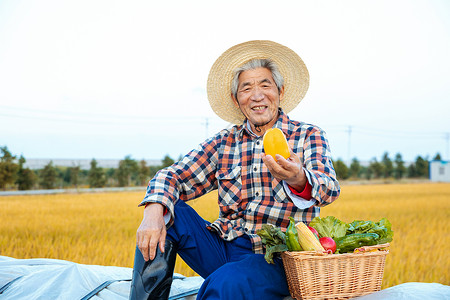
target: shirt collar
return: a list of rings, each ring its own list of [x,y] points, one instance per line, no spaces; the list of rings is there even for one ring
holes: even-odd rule
[[[279,110],[279,116],[276,122],[273,127],[273,128],[277,128],[281,129],[286,136],[290,136],[290,125],[291,123],[289,118],[287,114],[286,115],[280,107]],[[251,127],[247,119],[245,119],[240,127],[241,127],[238,131],[239,138],[240,137],[242,137],[244,133],[245,132],[251,136],[254,137],[258,137],[251,129]]]

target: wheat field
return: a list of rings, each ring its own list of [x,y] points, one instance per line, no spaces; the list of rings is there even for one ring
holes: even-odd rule
[[[142,192],[71,194],[0,197],[0,255],[18,258],[52,258],[73,261],[78,263],[132,267],[135,245],[135,232],[142,218],[142,208],[136,206],[146,193],[144,187]],[[321,216],[332,215],[346,222],[360,219],[377,221],[386,216],[393,225],[394,237],[386,263],[382,289],[405,282],[435,282],[450,285],[450,260],[447,252],[450,241],[448,230],[450,226],[450,184],[437,183],[413,184],[343,185],[340,198],[334,203],[322,209]],[[213,192],[189,203],[206,219],[212,221],[218,216],[217,193]],[[188,276],[196,274],[178,257],[175,272]]]

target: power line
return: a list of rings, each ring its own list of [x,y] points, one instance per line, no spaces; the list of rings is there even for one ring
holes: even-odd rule
[[[380,129],[370,128],[366,128],[352,125],[351,133],[361,134],[368,136],[373,136],[387,138],[414,139],[412,138],[423,139],[441,139],[444,133],[445,132],[438,132],[434,131],[428,132],[422,132],[414,131],[416,132],[399,131],[393,130],[395,131],[391,131]],[[335,131],[344,133],[349,134],[349,130],[347,125],[347,129],[341,129]],[[328,130],[328,132],[332,132],[332,130]]]
[[[25,118],[61,120],[62,118],[73,118],[80,117],[83,119],[101,118],[106,119],[114,119],[114,121],[120,120],[145,121],[145,122],[152,121],[158,122],[167,120],[172,122],[187,121],[198,121],[205,118],[202,116],[191,116],[187,115],[183,116],[173,116],[169,114],[147,115],[148,116],[138,115],[121,114],[107,113],[62,111],[60,110],[48,110],[25,108],[6,106],[0,106],[0,109],[4,109],[12,111],[11,113],[6,113],[3,111],[0,115],[9,117],[20,118]],[[65,121],[68,119],[62,119]]]
[[[364,135],[369,136],[386,138],[391,139],[418,139],[422,140],[427,139],[441,139],[442,137],[442,133],[435,132],[433,133],[418,132],[415,134],[408,134],[392,132],[393,133],[374,132],[370,132],[362,130],[355,128],[355,133],[363,134]]]
[[[385,129],[377,127],[378,128],[374,128],[363,126],[357,126],[358,129],[363,131],[367,131],[383,133],[389,134],[396,133],[408,135],[416,135],[417,133],[417,131],[412,131],[398,130],[397,128]],[[427,131],[426,134],[435,133],[433,132]],[[426,132],[421,132],[424,133]]]
[[[174,117],[176,116],[168,117],[157,116],[139,117],[124,116],[122,117],[115,117],[114,115],[107,117],[106,116],[102,118],[96,117],[83,116],[79,117],[68,115],[51,115],[47,116],[36,114],[16,114],[0,113],[0,116],[19,119],[29,119],[47,121],[70,123],[81,123],[79,122],[94,124],[113,124],[124,123],[128,124],[133,123],[156,123],[167,124],[168,122],[177,124],[184,123],[196,123],[200,122],[205,117]],[[212,122],[218,122],[221,120],[213,120],[208,120],[208,123]]]

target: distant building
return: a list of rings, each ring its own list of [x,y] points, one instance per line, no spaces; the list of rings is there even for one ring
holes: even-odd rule
[[[73,167],[80,166],[81,169],[89,170],[92,159],[51,159],[45,158],[37,159],[27,158],[24,167],[32,169],[41,169],[45,167],[51,160],[54,166],[69,167]],[[107,168],[118,168],[120,159],[95,159],[98,167]],[[148,166],[156,166],[161,165],[162,161],[160,160],[145,160]],[[135,159],[139,162],[141,160]]]
[[[440,182],[450,182],[450,161],[443,161],[435,160],[429,162],[429,169],[430,179],[431,181]]]

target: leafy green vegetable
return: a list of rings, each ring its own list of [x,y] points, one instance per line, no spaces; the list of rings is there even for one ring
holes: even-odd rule
[[[265,259],[269,264],[274,264],[273,259],[275,253],[283,252],[288,250],[286,243],[285,235],[280,228],[274,226],[269,224],[264,224],[261,229],[256,232],[261,238],[263,244],[266,248]]]
[[[354,220],[354,221],[350,223],[348,228],[347,231],[349,233],[364,233],[366,232],[375,226],[375,223],[372,221]]]
[[[342,221],[341,221],[333,216],[328,216],[324,218],[316,217],[311,221],[309,225],[317,230],[320,238],[323,237],[330,237],[335,240],[345,236],[349,225]]]
[[[393,236],[394,234],[391,228],[392,226],[390,222],[385,218],[383,218],[378,222],[376,224],[377,226],[384,229],[383,230],[382,232],[375,232],[380,235],[380,239],[377,242],[380,244],[391,242],[393,240]]]
[[[356,220],[352,222],[347,230],[347,234],[360,233],[375,233],[379,235],[379,237],[376,241],[377,244],[381,244],[391,242],[393,238],[393,232],[391,228],[391,224],[385,217],[378,222],[368,221]]]

